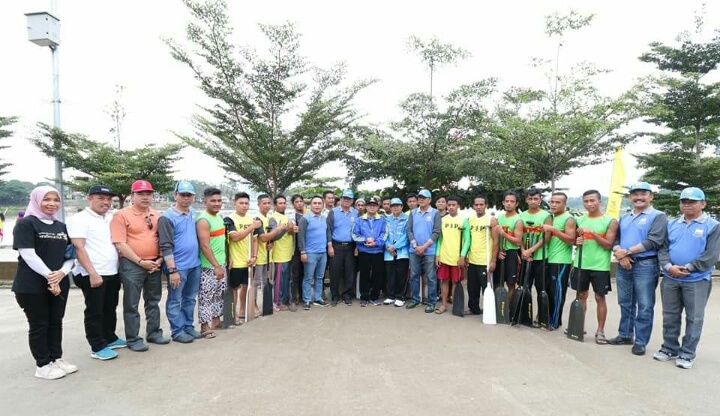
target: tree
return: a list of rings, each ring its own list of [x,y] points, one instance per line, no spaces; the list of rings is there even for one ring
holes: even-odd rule
[[[560,73],[560,55],[566,33],[572,30],[579,30],[591,23],[593,15],[583,16],[574,11],[567,15],[554,15],[546,17],[546,34],[557,41],[557,55],[554,61],[535,59],[533,66],[544,70],[548,78],[549,89],[513,88],[506,92],[497,111],[497,123],[491,133],[500,140],[501,156],[506,155],[509,159],[505,161],[500,159],[503,165],[520,167],[524,172],[523,178],[532,175],[537,183],[549,183],[551,191],[555,190],[557,180],[576,168],[605,162],[616,147],[629,142],[634,136],[617,132],[621,128],[638,115],[634,99],[638,91],[632,90],[615,99],[602,95],[593,82],[596,77],[607,72],[590,63],[585,62],[572,66],[570,72],[564,75]]]
[[[267,53],[262,55],[249,48],[235,46],[228,40],[233,31],[229,24],[226,0],[195,1],[183,0],[195,19],[187,25],[187,39],[193,48],[190,52],[170,38],[166,40],[172,56],[191,69],[201,89],[213,102],[212,106],[201,107],[202,112],[194,117],[195,135],[178,135],[183,141],[215,159],[228,172],[239,176],[251,183],[255,189],[266,190],[274,197],[296,182],[311,178],[325,163],[339,159],[341,155],[338,146],[341,136],[360,118],[352,105],[356,95],[375,81],[361,80],[343,88],[346,71],[344,65],[338,65],[328,70],[316,70],[311,75],[307,61],[300,53],[300,35],[292,23],[277,25],[259,25],[269,45]],[[309,87],[306,81],[312,75],[313,86]],[[288,127],[293,118],[297,119],[293,128]]]
[[[640,57],[641,61],[654,64],[664,74],[651,79],[650,102],[645,121],[656,126],[664,127],[665,131],[658,133],[648,133],[652,138],[653,143],[660,146],[660,152],[637,155],[639,166],[646,169],[645,179],[659,186],[662,190],[655,198],[655,205],[671,214],[679,214],[677,196],[679,191],[688,186],[703,188],[710,203],[706,209],[713,214],[720,214],[720,159],[716,156],[720,155],[720,82],[708,82],[706,78],[711,78],[720,63],[720,34],[716,33],[712,39],[706,42],[695,40],[687,31],[677,37],[677,45],[666,45],[658,42],[650,43],[650,51]],[[702,13],[696,16],[696,35],[702,35],[703,20]]]
[[[23,205],[27,204],[31,192],[35,186],[34,183],[16,180],[10,180],[0,184],[0,205],[8,206],[9,205]]]
[[[116,85],[116,94],[113,103],[105,109],[106,114],[108,114],[112,120],[114,126],[110,128],[110,132],[113,136],[116,146],[119,151],[121,148],[121,140],[122,124],[126,116],[126,111],[123,103],[122,102],[122,95],[125,89],[125,87],[121,85]]]
[[[0,139],[7,138],[12,136],[12,131],[5,129],[18,121],[17,117],[0,117]],[[6,169],[12,164],[6,163],[0,159],[0,177],[8,173]],[[0,146],[0,150],[3,150],[9,148],[9,146]],[[0,179],[0,183],[2,182]]]
[[[461,60],[470,56],[469,52],[461,47],[457,47],[449,43],[443,43],[435,36],[428,41],[424,41],[418,37],[413,35],[408,40],[408,45],[411,50],[419,56],[421,60],[427,67],[429,71],[430,85],[429,95],[432,100],[433,94],[433,83],[435,71],[441,67],[447,65],[455,65]]]
[[[178,144],[171,144],[158,147],[148,143],[145,147],[132,150],[119,150],[108,144],[94,141],[80,134],[70,134],[42,123],[38,123],[39,133],[29,140],[47,156],[60,159],[66,168],[77,170],[80,174],[65,182],[76,190],[84,190],[93,185],[101,184],[111,187],[118,195],[122,209],[125,199],[130,194],[131,183],[142,178],[151,182],[156,192],[163,193],[171,191],[174,186],[172,165],[179,159],[178,154],[183,146]]]

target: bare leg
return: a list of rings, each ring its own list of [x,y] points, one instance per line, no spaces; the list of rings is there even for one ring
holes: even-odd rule
[[[587,301],[589,293],[589,291],[585,291],[580,294],[580,300],[582,304],[584,312],[586,313],[587,311]]]
[[[597,313],[598,327],[597,332],[604,332],[604,326],[606,321],[607,313],[607,306],[605,296],[601,295],[595,294],[595,299],[597,303]]]
[[[441,284],[441,288],[442,306],[445,311],[447,308],[447,304],[449,289],[449,281],[442,281]]]

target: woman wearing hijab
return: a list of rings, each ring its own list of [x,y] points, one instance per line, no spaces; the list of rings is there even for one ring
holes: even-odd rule
[[[77,366],[73,365],[62,359],[62,321],[64,316],[69,288],[69,279],[65,278],[72,268],[74,255],[65,224],[57,220],[56,214],[62,205],[58,191],[49,186],[39,186],[32,191],[24,219],[16,224],[13,231],[13,248],[19,252],[18,265],[12,288],[18,303],[25,313],[29,324],[29,346],[36,363],[35,377],[49,380],[61,378],[78,370]]]

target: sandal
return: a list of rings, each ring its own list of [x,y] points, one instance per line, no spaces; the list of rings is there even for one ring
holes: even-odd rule
[[[435,311],[436,314],[442,314],[446,312],[446,308],[441,306],[442,307],[437,308]]]
[[[596,344],[603,345],[609,344],[605,336],[604,332],[596,332],[595,335],[595,340]]]
[[[235,319],[235,326],[239,326],[243,324],[245,320],[245,317],[243,316],[241,316]]]
[[[201,332],[201,336],[205,339],[211,339],[216,337],[215,333],[211,330],[208,330]]]

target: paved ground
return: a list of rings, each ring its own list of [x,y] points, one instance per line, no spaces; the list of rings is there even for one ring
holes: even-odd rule
[[[559,332],[548,333],[536,329],[483,325],[480,318],[427,315],[420,309],[410,311],[392,307],[344,307],[288,312],[257,320],[238,329],[220,332],[215,340],[201,340],[188,345],[153,346],[143,354],[120,349],[120,358],[105,363],[90,359],[82,327],[82,294],[73,289],[65,320],[65,358],[80,366],[80,372],[57,381],[46,381],[33,378],[34,365],[26,343],[26,323],[9,290],[0,290],[0,333],[5,341],[0,349],[0,399],[2,416],[50,413],[58,415],[107,415],[214,414],[218,412],[237,414],[372,414],[385,413],[422,415],[483,413],[497,415],[598,415],[718,414],[715,394],[720,384],[720,298],[711,298],[696,367],[689,371],[630,354],[629,347],[599,346],[588,340],[584,343],[570,341]],[[618,315],[615,297],[610,297],[609,337],[615,334]],[[660,316],[656,316],[656,327],[649,349],[654,352],[660,344]],[[592,334],[595,319],[593,312],[587,316],[587,331]]]

